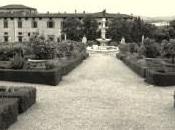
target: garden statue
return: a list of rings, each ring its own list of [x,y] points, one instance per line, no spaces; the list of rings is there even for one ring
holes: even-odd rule
[[[87,41],[87,39],[85,35],[84,35],[82,39],[82,43],[86,45]]]
[[[65,33],[64,35],[64,39],[66,42],[67,38],[67,35]]]
[[[144,35],[142,35],[142,42],[141,43],[143,44],[145,37],[144,39]]]
[[[120,42],[121,44],[125,44],[125,38],[123,36]]]

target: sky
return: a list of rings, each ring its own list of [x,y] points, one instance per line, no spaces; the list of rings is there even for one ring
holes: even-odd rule
[[[149,17],[166,16],[175,16],[175,0],[0,0],[0,6],[2,6],[10,4],[22,4],[31,7],[37,8],[38,12],[42,13],[46,13],[48,11],[52,13],[63,12],[71,13],[75,12],[76,9],[78,13],[82,13],[83,11],[91,13],[92,12],[99,12],[105,9],[106,9],[107,12],[112,13],[130,14]]]

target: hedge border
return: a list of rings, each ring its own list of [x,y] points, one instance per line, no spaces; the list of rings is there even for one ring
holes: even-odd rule
[[[175,85],[175,73],[171,72],[172,73],[163,73],[152,70],[147,70],[147,74],[145,80],[147,83],[152,84],[158,86],[166,87]]]
[[[136,73],[145,79],[145,83],[146,82],[153,85],[165,87],[167,86],[171,86],[175,85],[175,73],[171,72],[167,73],[159,72],[147,67],[143,67],[138,65],[138,64],[131,61],[125,58],[125,56],[117,55],[116,56],[117,58],[123,61],[124,65],[125,64]]]
[[[144,78],[146,75],[146,71],[147,67],[144,67],[140,66],[136,63],[127,59],[126,58],[126,57],[122,55],[120,56],[121,55],[116,55],[116,57],[120,60],[122,60],[125,65],[126,65],[132,70],[140,76]]]
[[[4,69],[0,69],[0,80],[3,81],[12,81],[17,82],[34,83],[43,84],[55,86],[61,81],[63,75],[67,74],[68,73],[74,69],[76,67],[85,59],[89,56],[89,54],[86,54],[82,55],[78,58],[66,65],[62,67],[56,68],[49,70],[18,70]]]
[[[11,125],[17,121],[18,111],[18,103],[17,105],[18,99],[16,98],[11,99],[7,98],[1,98],[0,101],[1,101],[0,110],[0,130],[5,130]]]
[[[2,92],[0,92],[0,97],[11,98],[17,98],[18,100],[18,111],[19,113],[23,113],[24,112],[34,104],[35,104],[36,100],[36,88],[30,87],[17,87],[13,88],[8,88],[8,91]]]

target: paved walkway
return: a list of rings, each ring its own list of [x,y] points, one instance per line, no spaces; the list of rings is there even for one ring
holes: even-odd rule
[[[80,66],[64,77],[62,82],[57,87],[32,85],[37,87],[38,91],[37,102],[34,106],[25,113],[19,116],[17,122],[8,129],[10,130],[175,130],[175,110],[173,107],[173,91],[175,87],[164,88],[156,87],[147,84],[139,77],[122,63],[122,62],[111,56],[94,55],[83,62]],[[9,82],[0,82],[1,85],[9,85]],[[23,85],[16,83],[10,83],[10,85]],[[27,86],[31,84],[24,84]]]

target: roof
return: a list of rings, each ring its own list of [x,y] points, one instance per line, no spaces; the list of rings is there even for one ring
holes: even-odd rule
[[[18,17],[23,18],[27,18],[25,17],[32,18],[51,18],[49,17],[54,18],[62,18],[73,17],[77,17],[82,18],[89,15],[90,16],[97,18],[104,18],[102,17],[109,18],[132,18],[132,16],[124,14],[122,14],[116,13],[118,14],[112,13],[101,12],[93,13],[35,13],[31,14],[25,13],[27,14],[19,12],[11,13],[0,12],[0,18],[17,18],[15,17],[20,18]]]
[[[33,8],[23,5],[19,4],[20,5],[14,4],[10,4],[12,5],[1,6],[0,9],[9,9],[7,10],[12,9],[28,9],[35,10],[37,9]]]

